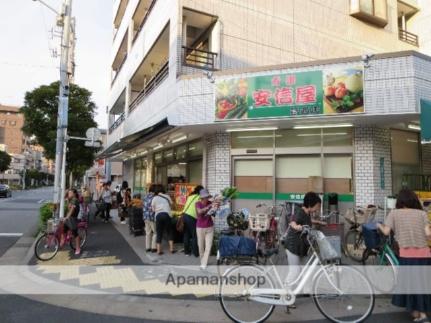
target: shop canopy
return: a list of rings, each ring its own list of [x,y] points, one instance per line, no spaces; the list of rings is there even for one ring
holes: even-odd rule
[[[420,117],[421,133],[421,139],[422,143],[431,143],[431,101],[423,100],[421,100],[421,113]]]
[[[98,160],[108,158],[117,155],[122,152],[132,149],[137,146],[175,127],[170,125],[166,118],[151,126],[134,133],[122,138],[114,143],[106,149],[99,154],[96,159]]]

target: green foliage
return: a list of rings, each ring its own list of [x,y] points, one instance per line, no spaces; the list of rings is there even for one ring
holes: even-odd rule
[[[48,159],[55,160],[56,141],[58,98],[59,82],[55,82],[48,85],[44,85],[31,91],[26,93],[24,106],[20,109],[26,119],[23,128],[24,133],[30,136],[34,135],[38,144],[40,144],[45,150],[45,155]],[[94,117],[96,106],[91,100],[91,91],[73,84],[70,86],[68,124],[68,132],[69,136],[85,137],[86,129],[97,126]],[[71,171],[78,176],[83,174],[84,171],[93,165],[94,157],[97,150],[93,148],[85,147],[83,141],[71,140],[68,142],[67,165],[67,172]]]
[[[239,195],[238,191],[236,187],[226,187],[222,192],[222,196],[226,199],[234,199],[238,197]]]
[[[0,172],[4,172],[4,171],[8,170],[11,162],[11,156],[7,153],[3,151],[0,151]]]
[[[53,211],[54,207],[53,203],[46,203],[42,205],[39,210],[39,229],[42,230],[46,227],[47,220],[53,217]]]

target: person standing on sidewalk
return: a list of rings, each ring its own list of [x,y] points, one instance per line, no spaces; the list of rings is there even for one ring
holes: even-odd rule
[[[78,232],[78,215],[80,211],[80,204],[78,198],[78,192],[74,189],[70,189],[67,193],[68,211],[66,216],[63,221],[63,231],[61,235],[60,242],[60,247],[63,247],[65,243],[65,234],[70,230],[75,240],[76,249],[75,251],[75,255],[79,255],[81,253],[80,244],[80,238]]]
[[[431,266],[431,253],[427,240],[431,238],[431,226],[428,217],[415,193],[407,189],[402,189],[398,195],[396,205],[396,209],[390,212],[385,220],[385,224],[377,224],[378,228],[386,235],[390,235],[392,230],[395,234],[395,238],[399,245],[399,261],[401,266]],[[430,321],[426,313],[431,311],[431,295],[429,294],[412,294],[408,295],[398,294],[394,294],[392,298],[392,304],[399,307],[404,307],[411,312],[414,322],[429,323]],[[414,275],[403,274],[399,279],[403,286],[417,286],[421,283],[422,279],[429,279],[429,277],[418,277]]]
[[[157,235],[156,239],[157,247],[157,251],[158,255],[162,255],[162,244],[163,232],[167,232],[170,250],[172,254],[176,252],[174,249],[173,235],[172,231],[171,210],[172,201],[169,195],[166,194],[163,185],[157,185],[154,198],[152,200],[152,209],[155,214],[156,228]]]
[[[199,249],[199,253],[201,261],[201,269],[206,269],[208,262],[209,257],[212,246],[214,234],[214,225],[213,218],[215,214],[215,210],[219,207],[218,203],[212,204],[210,200],[211,196],[206,189],[202,189],[199,194],[200,200],[196,203],[196,207],[197,219],[196,226],[197,240]]]
[[[311,192],[305,194],[302,207],[295,211],[294,217],[290,223],[290,225],[285,242],[286,251],[289,268],[287,278],[287,283],[292,283],[298,276],[300,272],[300,265],[305,263],[307,253],[309,246],[305,241],[305,237],[301,236],[303,226],[306,225],[311,227],[313,222],[311,216],[320,210],[322,201],[318,194]],[[323,222],[318,221],[319,224],[323,224]]]
[[[184,224],[184,240],[183,238],[184,246],[184,252],[186,256],[190,256],[192,253],[195,257],[199,257],[199,251],[197,242],[196,225],[197,218],[196,205],[200,198],[199,192],[205,187],[198,185],[187,199],[183,210]]]
[[[125,224],[125,216],[127,213],[127,207],[131,200],[131,190],[128,195],[127,190],[129,189],[127,181],[123,181],[120,191],[117,194],[117,201],[119,204],[118,212],[120,217],[120,220],[121,224]]]
[[[146,238],[146,252],[157,252],[156,245],[156,231],[155,214],[152,208],[152,201],[155,195],[156,186],[153,183],[149,188],[148,194],[144,197],[143,208],[143,214],[145,226]]]
[[[109,182],[104,184],[99,198],[103,201],[104,205],[104,222],[107,223],[109,222],[110,216],[110,212],[112,205],[112,193],[110,188],[110,184]]]

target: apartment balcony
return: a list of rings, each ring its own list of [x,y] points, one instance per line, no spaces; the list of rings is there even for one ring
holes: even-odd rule
[[[140,0],[133,15],[132,19],[134,23],[133,39],[133,43],[135,42],[139,34],[146,22],[148,17],[154,6],[156,2],[156,0]]]
[[[127,45],[128,41],[128,34],[126,33],[117,52],[112,64],[111,77],[111,86],[112,86],[117,78],[127,59],[128,53]]]
[[[217,69],[217,53],[199,49],[182,46],[183,51],[182,54],[183,61],[183,65],[186,66],[196,68],[213,71]]]
[[[109,134],[110,134],[116,129],[120,126],[125,119],[125,113],[123,112],[109,128]]]
[[[200,69],[212,71],[217,70],[219,66],[220,36],[220,28],[218,18],[219,17],[185,8],[183,8],[182,37],[182,45],[181,52],[182,66],[194,68],[189,72],[194,73],[193,69]],[[183,70],[183,72],[187,72],[187,69]]]
[[[385,27],[388,23],[388,5],[387,0],[350,0],[350,15],[358,19],[381,28]]]
[[[399,38],[400,40],[410,44],[411,45],[418,47],[419,46],[419,42],[418,35],[415,34],[407,31],[408,30],[399,29]]]
[[[114,28],[114,40],[116,36],[119,28],[123,19],[124,15],[126,11],[129,0],[117,0],[114,6],[115,10],[116,10],[114,13],[114,22],[113,20]]]
[[[148,53],[143,60],[130,80],[131,95],[130,100],[129,111],[132,111],[168,77],[169,73],[169,24],[167,24]]]
[[[157,72],[148,82],[144,79],[144,85],[140,92],[134,91],[133,100],[129,107],[129,111],[131,112],[149,95],[168,77],[169,73],[169,61],[166,61],[160,68]]]
[[[111,134],[124,122],[125,118],[125,109],[126,91],[125,88],[109,112],[109,125],[108,130],[109,134]]]

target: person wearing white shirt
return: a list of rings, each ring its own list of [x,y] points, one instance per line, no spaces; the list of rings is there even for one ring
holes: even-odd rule
[[[155,196],[152,200],[151,205],[153,210],[155,214],[156,230],[156,242],[158,256],[163,254],[162,247],[163,234],[166,230],[168,237],[170,251],[172,254],[176,252],[174,249],[171,215],[172,199],[166,194],[164,189],[162,185],[156,185]]]

